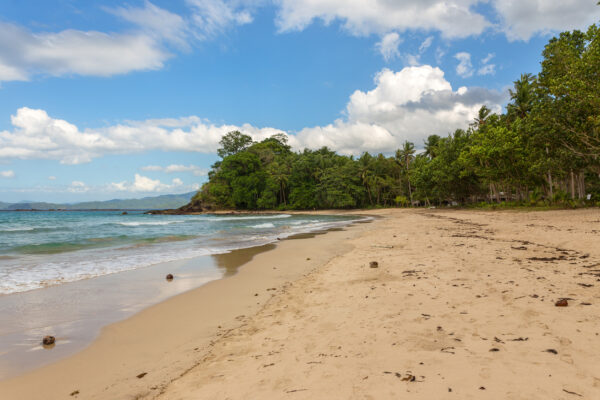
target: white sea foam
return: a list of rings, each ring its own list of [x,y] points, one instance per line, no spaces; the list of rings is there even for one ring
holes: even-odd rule
[[[141,268],[160,263],[225,252],[229,250],[222,248],[203,248],[187,249],[177,248],[169,249],[165,248],[157,251],[131,252],[123,254],[104,256],[96,252],[81,253],[76,256],[58,260],[56,262],[40,263],[34,266],[24,265],[8,270],[0,270],[0,294],[6,294],[25,291],[70,282]],[[36,278],[32,279],[32,268]]]
[[[176,220],[174,221],[149,221],[127,222],[118,222],[117,224],[125,226],[149,226],[153,225],[157,226],[161,226],[179,223],[186,222],[183,220]]]
[[[252,228],[260,228],[258,229],[265,228],[275,228],[275,225],[272,223],[262,223],[264,224],[253,225]]]
[[[239,220],[241,221],[245,220],[266,219],[276,219],[289,218],[293,216],[289,214],[278,214],[276,215],[262,215],[240,216],[227,216],[225,217],[216,215],[209,217],[202,217],[190,218],[190,220],[207,221],[219,222],[220,221],[235,221]]]
[[[36,228],[32,227],[13,227],[15,228],[9,227],[2,227],[2,229],[0,229],[0,232],[13,232],[28,231],[32,231]]]

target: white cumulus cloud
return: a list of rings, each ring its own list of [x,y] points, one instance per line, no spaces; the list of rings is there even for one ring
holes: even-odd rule
[[[219,146],[219,142],[223,135],[234,130],[240,130],[253,136],[258,141],[281,131],[273,128],[257,128],[247,124],[242,126],[228,125],[215,125],[203,122],[199,117],[190,117],[175,119],[154,119],[143,121],[132,121],[103,128],[82,131],[76,126],[64,120],[52,118],[43,110],[24,107],[17,110],[16,114],[10,117],[14,127],[13,131],[0,131],[0,159],[52,159],[59,160],[64,164],[77,164],[89,162],[94,158],[107,154],[121,154],[138,153],[150,150],[214,153]]]
[[[397,72],[387,69],[382,70],[375,78],[375,88],[369,91],[355,91],[351,96],[346,108],[347,119],[338,121],[324,127],[305,128],[297,134],[298,141],[305,147],[316,148],[325,145],[346,154],[359,154],[363,151],[380,152],[391,152],[400,147],[404,140],[409,140],[419,146],[427,136],[433,134],[444,135],[458,128],[464,128],[475,116],[482,105],[487,105],[498,113],[501,109],[500,104],[505,101],[505,95],[497,92],[481,88],[470,88],[462,87],[455,91],[444,77],[443,70],[425,65],[417,67],[408,67]]]
[[[108,187],[109,190],[114,191],[143,192],[147,193],[154,192],[165,192],[173,190],[183,186],[183,181],[178,178],[173,179],[171,183],[163,183],[159,180],[154,180],[139,174],[135,174],[133,182],[122,181],[124,182],[111,183]]]

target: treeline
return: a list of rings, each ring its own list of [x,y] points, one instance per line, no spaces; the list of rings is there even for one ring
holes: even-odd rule
[[[497,115],[484,106],[471,124],[444,137],[430,135],[424,144],[424,151],[416,155],[414,143],[407,142],[391,156],[364,154],[360,157],[342,156],[326,148],[292,152],[285,135],[280,134],[256,143],[250,137],[239,132],[231,132],[223,138],[218,153],[222,160],[213,165],[207,182],[193,199],[192,206],[212,209],[283,209],[364,208],[380,206],[396,206],[511,202],[515,204],[580,204],[600,201],[600,41],[599,28],[594,24],[586,31],[564,32],[549,41],[544,50],[539,75],[523,74],[514,84],[505,113]]]

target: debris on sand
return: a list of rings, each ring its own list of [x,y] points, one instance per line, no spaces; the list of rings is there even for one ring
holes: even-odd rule
[[[48,335],[43,338],[42,343],[45,346],[49,346],[55,344],[55,340],[56,340],[54,336],[52,336]]]
[[[555,304],[556,307],[566,307],[568,306],[568,302],[567,299],[559,299]]]

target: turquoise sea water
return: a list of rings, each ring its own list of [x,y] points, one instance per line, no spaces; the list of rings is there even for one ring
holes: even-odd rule
[[[228,252],[235,249],[263,245],[294,234],[317,231],[345,225],[361,217],[335,216],[294,215],[285,214],[267,215],[216,216],[210,215],[148,215],[138,212],[122,215],[114,210],[93,212],[0,212],[0,294],[19,292],[144,267],[163,262]]]

